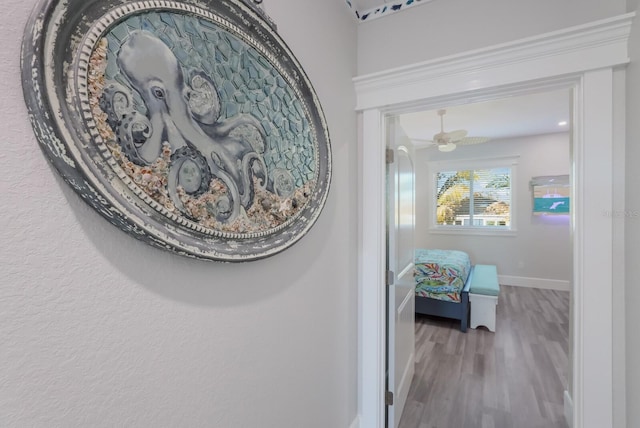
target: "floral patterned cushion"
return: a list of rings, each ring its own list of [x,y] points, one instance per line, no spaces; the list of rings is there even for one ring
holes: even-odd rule
[[[416,294],[420,296],[455,302],[460,302],[460,295],[469,274],[471,267],[469,255],[463,251],[453,250],[429,249],[417,249],[415,252],[415,264]]]

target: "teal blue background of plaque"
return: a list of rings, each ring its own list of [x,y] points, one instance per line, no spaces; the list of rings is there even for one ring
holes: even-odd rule
[[[570,197],[559,197],[557,198],[534,198],[534,213],[564,214],[570,213]]]
[[[302,104],[292,88],[268,60],[245,42],[206,19],[173,12],[147,12],[130,16],[112,28],[106,35],[108,43],[107,68],[105,73],[107,81],[114,80],[126,86],[131,87],[120,71],[116,62],[117,53],[132,31],[145,30],[154,34],[168,46],[181,64],[185,77],[194,69],[206,73],[214,82],[220,101],[220,119],[230,118],[240,114],[250,114],[261,122],[266,136],[264,157],[269,170],[284,169],[293,174],[297,188],[315,178],[316,158],[315,142]],[[139,95],[133,90],[136,107],[141,113],[146,113],[146,108]]]

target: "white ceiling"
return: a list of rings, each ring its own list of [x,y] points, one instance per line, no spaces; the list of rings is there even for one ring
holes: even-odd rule
[[[444,117],[444,131],[448,132],[461,129],[468,131],[467,137],[489,137],[491,140],[570,131],[570,90],[556,90],[556,91],[532,94],[484,102],[447,107]],[[433,135],[440,132],[440,117],[436,109],[412,113],[407,113],[400,115],[400,124],[405,132],[417,147],[428,145],[424,140],[432,140]],[[557,125],[561,121],[568,121],[567,125],[563,126]]]

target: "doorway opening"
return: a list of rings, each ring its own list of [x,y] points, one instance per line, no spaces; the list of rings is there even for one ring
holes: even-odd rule
[[[385,115],[407,111],[417,104],[434,110],[442,106],[476,102],[564,88],[572,90],[573,138],[572,142],[574,189],[572,236],[574,300],[571,399],[570,412],[573,426],[584,428],[610,426],[613,419],[613,345],[613,254],[619,252],[611,237],[612,219],[601,213],[614,210],[613,188],[614,164],[614,140],[621,137],[613,117],[624,112],[624,80],[615,69],[627,63],[628,36],[633,16],[629,14],[472,52],[356,78],[357,110],[361,111],[360,160],[359,309],[359,423],[361,427],[382,428],[385,423],[384,395],[385,335],[384,304],[385,231],[384,158]]]
[[[419,109],[396,116],[400,126],[414,143],[416,171],[415,249],[440,256],[441,250],[461,251],[470,256],[472,264],[497,265],[501,286],[495,333],[471,329],[461,334],[459,320],[416,315],[417,323],[415,351],[416,373],[399,427],[428,423],[446,426],[463,426],[462,421],[471,418],[506,426],[524,426],[528,423],[561,427],[566,426],[563,399],[569,395],[569,308],[573,261],[571,252],[570,185],[568,178],[571,172],[571,91],[562,89],[446,107],[445,137],[459,138],[455,150],[441,150],[436,138],[443,134],[441,108],[434,110]],[[533,178],[560,176],[566,176],[566,184],[554,179],[551,191],[564,194],[547,214],[539,214],[534,208]],[[451,290],[440,293],[442,274],[449,280],[451,269],[436,270],[429,299],[453,299]],[[524,387],[514,380],[530,379]]]

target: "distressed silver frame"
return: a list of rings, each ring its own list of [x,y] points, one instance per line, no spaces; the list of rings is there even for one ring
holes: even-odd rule
[[[261,9],[248,0],[222,0],[212,1],[178,0],[125,1],[118,0],[42,0],[35,8],[25,28],[22,52],[22,78],[24,95],[33,129],[42,150],[67,183],[91,206],[116,227],[153,246],[191,257],[224,262],[244,262],[268,257],[286,249],[301,239],[315,223],[326,201],[331,179],[331,154],[328,128],[318,99],[308,78],[290,50],[277,33],[274,25]],[[172,216],[155,209],[144,196],[128,187],[109,165],[96,141],[96,132],[87,125],[86,104],[82,97],[83,85],[77,85],[78,77],[88,72],[82,67],[91,52],[86,52],[97,32],[105,34],[109,22],[118,22],[121,17],[136,13],[136,7],[202,16],[204,11],[210,19],[219,19],[240,33],[251,36],[251,41],[282,74],[298,94],[315,139],[316,180],[310,196],[303,208],[289,221],[274,229],[256,233],[219,233],[189,222],[184,216]]]

